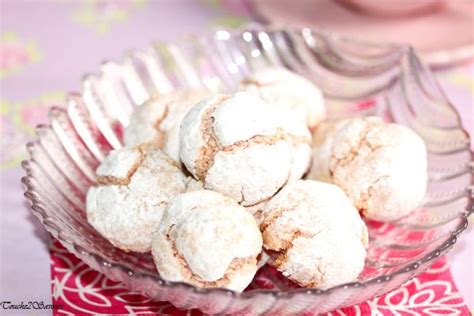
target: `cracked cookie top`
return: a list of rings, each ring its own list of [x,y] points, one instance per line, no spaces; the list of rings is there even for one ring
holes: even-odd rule
[[[243,291],[251,281],[257,270],[257,259],[262,249],[262,238],[256,222],[250,213],[232,199],[214,191],[200,190],[179,195],[169,203],[162,221],[153,239],[152,252],[159,273],[165,279],[173,281],[184,281],[200,287],[221,287],[237,291]]]
[[[109,240],[113,245],[126,251],[146,252],[151,250],[151,237],[158,226],[165,208],[169,200],[176,195],[186,191],[188,186],[195,188],[193,181],[189,181],[178,166],[177,163],[164,154],[153,144],[134,146],[112,151],[97,169],[97,184],[90,188],[87,195],[86,205],[88,222],[105,238]]]
[[[243,80],[240,85],[240,89],[249,92],[258,96],[273,106],[285,110],[288,114],[292,115],[300,121],[304,122],[309,128],[313,128],[326,117],[326,112],[322,92],[309,80],[295,73],[283,68],[268,68],[256,72]]]
[[[306,170],[309,159],[296,160],[298,144],[309,144],[311,136],[300,131],[300,135],[293,134],[285,128],[290,124],[284,124],[281,112],[272,110],[272,107],[257,97],[245,92],[240,92],[233,95],[216,95],[201,102],[192,108],[182,121],[180,131],[180,158],[188,170],[193,174],[195,178],[203,182],[206,188],[213,189],[233,198],[245,205],[252,205],[270,197],[287,181],[293,169],[293,162],[299,162],[306,166],[298,168]],[[302,154],[310,155],[308,150]]]
[[[346,282],[354,281],[363,268],[366,254],[365,249],[368,243],[368,236],[367,229],[358,212],[341,189],[334,185],[310,180],[300,180],[287,185],[264,206],[262,215],[263,220],[260,225],[265,249],[271,251],[275,259],[273,263],[277,269],[290,279],[302,286],[309,287],[327,288]]]
[[[404,126],[396,124],[388,124],[378,117],[365,117],[351,120],[340,129],[334,139],[329,166],[333,182],[341,187],[351,199],[356,207],[366,216],[373,219],[386,221],[395,220],[407,214],[421,203],[426,190],[427,180],[427,154],[424,142],[416,133]]]

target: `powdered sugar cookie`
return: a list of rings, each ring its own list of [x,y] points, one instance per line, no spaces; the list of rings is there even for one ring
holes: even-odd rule
[[[217,95],[204,100],[192,108],[182,121],[180,131],[180,158],[190,173],[197,179],[204,183],[205,188],[213,189],[233,198],[246,206],[253,205],[270,197],[291,177],[291,172],[296,168],[293,164],[296,160],[295,143],[304,142],[293,136],[285,129],[280,113],[271,111],[271,107],[257,97],[247,93],[240,92],[230,96],[224,95]]]
[[[176,161],[179,161],[179,125],[182,119],[186,114],[188,110],[202,99],[208,95],[208,92],[204,90],[194,90],[190,91],[178,91],[168,94],[158,96],[151,99],[142,105],[136,108],[130,119],[130,124],[125,128],[124,135],[124,144],[130,146],[150,142],[156,143],[166,154]]]
[[[285,276],[304,287],[314,287],[324,289],[355,280],[364,267],[368,237],[367,229],[359,214],[342,190],[335,185],[309,180],[300,180],[287,185],[265,205],[263,215],[264,220],[260,226],[262,233],[265,249],[273,252],[274,260],[269,262],[276,267]]]
[[[321,92],[312,82],[305,78],[284,68],[268,68],[256,72],[241,82],[240,89],[244,90],[259,96],[268,103],[278,108],[283,109],[289,114],[292,114],[299,120],[306,123],[308,127],[313,128],[326,117],[326,113],[323,96]]]
[[[260,232],[254,218],[241,206],[234,200],[214,191],[201,190],[182,194],[176,197],[169,203],[162,221],[153,239],[152,252],[157,269],[164,279],[172,281],[184,281],[199,287],[218,287],[225,288],[240,292],[244,290],[252,280],[257,270],[257,259],[262,249],[262,240]]]
[[[112,151],[105,159],[97,170],[97,184],[89,189],[87,196],[87,220],[102,236],[110,241],[113,245],[126,251],[146,252],[151,250],[151,238],[161,220],[162,215],[169,200],[176,195],[185,191],[190,180],[185,176],[175,162],[165,155],[154,145],[144,145],[135,147],[127,147]]]
[[[408,128],[397,124],[386,124],[382,119],[375,117],[366,117],[352,120],[336,133],[331,151],[330,166],[333,182],[342,188],[360,211],[368,218],[385,221],[395,220],[407,214],[419,205],[424,197],[427,184],[427,154],[426,147],[423,141],[418,135]]]

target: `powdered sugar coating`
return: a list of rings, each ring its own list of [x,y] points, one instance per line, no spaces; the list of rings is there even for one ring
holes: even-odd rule
[[[335,136],[330,163],[333,182],[341,187],[351,199],[356,207],[368,218],[385,221],[395,220],[407,214],[421,203],[426,191],[427,181],[427,156],[426,147],[423,141],[418,135],[408,128],[397,124],[386,124],[382,119],[375,117],[369,117],[350,120]]]
[[[163,141],[163,132],[160,128],[160,123],[166,116],[168,103],[170,103],[172,99],[172,95],[164,95],[152,98],[143,104],[135,108],[130,120],[129,124],[124,131],[124,144],[127,146],[132,146],[147,142],[153,142],[161,145]]]
[[[253,205],[274,194],[288,180],[291,164],[291,148],[287,142],[281,141],[272,145],[258,144],[237,151],[229,152],[220,152],[216,154],[213,165],[209,170],[205,179],[206,186],[210,188],[216,188],[222,193],[235,199],[245,205]]]
[[[365,247],[368,243],[368,236],[367,229],[359,214],[342,190],[335,185],[309,180],[298,180],[287,185],[264,206],[263,213],[263,221],[260,226],[263,236],[264,248],[274,252],[275,260],[270,262],[280,271],[290,279],[305,287],[315,287],[324,289],[355,280],[363,268],[366,255]]]
[[[179,136],[180,124],[176,124],[176,125],[166,132],[165,135],[162,148],[163,152],[165,153],[171,158],[176,161],[180,161],[179,158]]]
[[[340,129],[349,121],[347,120],[338,120],[340,121],[325,122],[321,123],[313,132],[313,143],[312,160],[310,169],[306,178],[308,179],[332,183],[332,178],[329,166],[330,164],[331,154],[335,136]]]
[[[276,134],[281,125],[279,117],[274,114],[271,108],[268,104],[248,93],[237,93],[222,101],[213,112],[212,116],[214,120],[213,129],[221,145],[226,146],[231,145],[239,141],[244,141],[256,135],[263,135],[270,136]]]
[[[87,220],[102,236],[110,241],[113,245],[126,251],[146,252],[151,250],[151,239],[160,222],[165,208],[169,200],[176,195],[186,190],[188,181],[175,162],[161,152],[156,146],[148,145],[147,146],[129,147],[113,151],[106,158],[97,171],[99,177],[97,185],[90,188],[87,195]]]
[[[292,135],[287,131],[280,112],[272,111],[272,107],[253,95],[244,92],[240,92],[231,96],[217,95],[204,100],[192,108],[182,121],[180,132],[180,158],[188,170],[198,179],[203,181],[205,188],[213,189],[235,199],[245,205],[253,205],[272,196],[291,176],[293,170],[301,176],[308,168],[310,152],[297,146],[301,145],[309,147],[310,137],[307,127],[302,127],[308,133],[297,131],[302,135]],[[299,164],[294,166],[294,162]]]
[[[308,169],[311,159],[311,134],[308,128],[298,120],[288,114],[287,109],[276,109],[270,104],[258,101],[252,96],[246,93],[237,93],[229,100],[223,102],[214,112],[213,116],[215,121],[214,130],[219,137],[220,142],[224,146],[231,145],[237,142],[251,138],[256,135],[265,135],[270,136],[276,134],[279,129],[283,129],[288,135],[288,137],[292,144],[292,163],[289,180],[299,180]],[[259,102],[258,106],[255,104]]]
[[[127,177],[128,179],[132,171],[133,173],[137,166],[141,161],[143,157],[141,152],[135,148],[126,148],[126,147],[120,150],[112,150],[99,166],[96,171],[97,177],[107,177],[112,178],[119,181],[127,181]]]
[[[293,153],[292,164],[289,179],[289,181],[293,181],[301,179],[308,170],[311,163],[311,151],[312,135],[308,128],[298,120],[288,116],[286,111],[280,111],[281,125],[283,128],[289,135],[290,140],[292,144],[292,155]]]
[[[262,249],[262,238],[254,218],[242,207],[233,200],[217,192],[206,190],[201,190],[182,194],[176,197],[169,203],[162,221],[153,239],[152,252],[159,273],[166,280],[187,282],[200,287],[221,287],[241,292],[246,288],[253,278],[257,270],[257,257]]]
[[[179,126],[182,119],[191,107],[209,94],[206,90],[194,90],[190,91],[178,91],[168,94],[158,96],[151,99],[142,105],[136,108],[131,117],[129,125],[125,128],[124,135],[124,143],[129,146],[141,144],[147,142],[154,142],[168,155],[176,161],[179,161]]]
[[[283,68],[268,68],[256,72],[241,82],[240,89],[257,95],[270,104],[278,108],[283,109],[290,114],[294,115],[297,119],[305,123],[308,127],[313,128],[326,117],[326,113],[323,95],[319,89],[309,80],[295,73]]]

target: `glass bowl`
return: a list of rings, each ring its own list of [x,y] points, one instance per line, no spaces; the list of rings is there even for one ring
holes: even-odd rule
[[[430,73],[421,63],[413,49],[407,46],[393,46],[364,43],[317,30],[251,26],[233,31],[219,30],[201,37],[191,37],[172,43],[158,43],[147,49],[129,52],[121,62],[104,62],[98,74],[85,75],[80,93],[70,93],[64,106],[50,109],[50,125],[37,127],[37,139],[26,146],[31,157],[22,164],[27,174],[22,180],[26,188],[25,196],[32,203],[32,210],[49,232],[77,257],[112,280],[121,281],[132,290],[141,292],[155,300],[166,300],[183,309],[197,308],[206,313],[273,314],[293,314],[307,311],[322,312],[362,302],[398,287],[421,272],[453,246],[459,235],[468,225],[467,217],[472,211],[473,158],[469,148],[469,137],[462,127],[458,115]],[[422,206],[397,222],[385,223],[367,221],[371,240],[365,268],[356,282],[342,285],[326,290],[297,288],[269,266],[263,267],[245,292],[241,294],[222,289],[200,289],[184,283],[164,281],[157,273],[150,254],[126,253],[114,247],[97,233],[87,222],[85,212],[85,197],[88,187],[94,183],[96,168],[110,149],[122,147],[122,131],[133,109],[155,95],[178,89],[192,89],[204,86],[215,91],[231,91],[242,77],[258,69],[275,65],[286,67],[313,80],[325,93],[331,118],[359,115],[378,115],[388,120],[409,126],[424,138],[429,152],[429,180],[428,191]]]

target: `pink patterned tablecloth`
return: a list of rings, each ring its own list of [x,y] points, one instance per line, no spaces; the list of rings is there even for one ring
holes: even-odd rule
[[[66,1],[60,0],[26,1],[0,0],[0,176],[0,209],[2,216],[0,234],[0,304],[7,301],[14,303],[27,302],[32,300],[61,305],[61,309],[54,309],[55,314],[121,313],[156,314],[201,314],[197,311],[179,311],[167,302],[153,302],[141,295],[130,293],[119,284],[106,279],[91,269],[65,250],[55,241],[50,242],[48,236],[32,216],[23,200],[19,180],[22,174],[18,164],[26,155],[24,144],[34,135],[34,125],[47,122],[47,108],[62,101],[66,92],[79,88],[79,80],[86,70],[96,70],[103,57],[118,58],[126,49],[144,47],[154,40],[168,40],[191,33],[201,33],[218,25],[239,26],[249,19],[243,15],[247,8],[238,1],[224,1],[228,9],[217,5],[218,0],[180,0],[119,0],[111,1],[89,0]],[[394,292],[352,307],[333,312],[332,315],[422,315],[429,314],[466,315],[470,314],[465,302],[473,309],[473,245],[474,231],[471,227],[447,258],[441,258],[427,271]],[[460,111],[464,124],[473,136],[473,125],[474,66],[465,66],[437,74],[452,101]],[[0,306],[0,313],[27,314],[33,311],[5,310]],[[51,310],[35,310],[34,314],[50,314]]]
[[[93,270],[66,250],[56,241],[51,248],[53,304],[63,306],[53,314],[61,315],[89,313],[110,314],[149,314],[172,315],[203,315],[198,310],[180,311],[168,302],[157,302],[138,294],[130,292],[119,283],[110,281],[101,274]],[[437,315],[470,315],[469,311],[462,297],[453,281],[446,258],[442,256],[426,271],[410,281],[401,288],[390,293],[354,306],[344,308],[328,313],[327,315]]]

